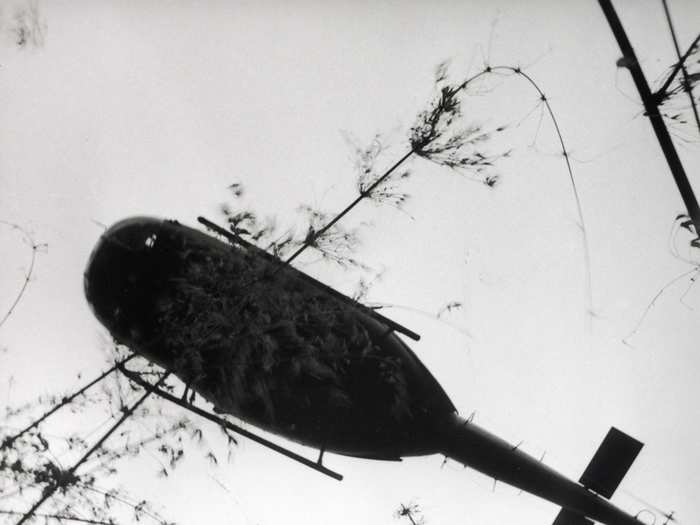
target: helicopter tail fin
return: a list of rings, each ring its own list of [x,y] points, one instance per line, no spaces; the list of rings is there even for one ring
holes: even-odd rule
[[[612,426],[588,465],[580,479],[579,483],[588,489],[607,499],[612,496],[644,445],[635,439]],[[594,525],[593,521],[581,514],[563,507],[555,518],[553,525]]]
[[[582,475],[579,482],[585,487],[608,499],[612,496],[644,445],[637,440],[612,426]]]

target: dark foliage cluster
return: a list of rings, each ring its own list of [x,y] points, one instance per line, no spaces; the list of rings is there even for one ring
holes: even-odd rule
[[[671,100],[681,94],[689,91],[693,92],[700,82],[700,43],[697,43],[693,48],[684,63],[687,75],[676,74],[674,79],[664,94],[661,103]]]
[[[250,210],[235,211],[229,204],[222,204],[221,211],[231,232],[255,244],[278,258],[283,259],[290,253],[305,245],[319,256],[321,260],[334,263],[343,268],[369,269],[354,255],[360,241],[358,229],[347,229],[337,224],[319,234],[320,230],[330,219],[330,214],[308,205],[300,205],[297,209],[297,221],[300,225],[281,229],[274,218],[259,219],[257,214]],[[236,184],[240,191],[237,196],[242,195],[242,185]]]
[[[420,112],[409,134],[409,140],[412,150],[418,155],[439,165],[471,175],[490,187],[497,183],[498,177],[494,170],[496,161],[510,155],[509,151],[494,154],[487,151],[486,144],[494,135],[502,132],[507,128],[500,126],[488,131],[482,124],[474,123],[461,127],[459,123],[464,119],[462,108],[462,98],[467,88],[468,83],[449,83],[446,66],[442,64],[437,70],[435,82],[436,94],[427,109]]]
[[[401,189],[401,182],[410,177],[411,173],[407,168],[393,173],[370,191],[373,185],[381,178],[381,174],[377,169],[377,161],[386,148],[381,136],[377,133],[368,145],[364,146],[347,134],[346,141],[352,149],[356,179],[355,183],[358,194],[363,195],[377,204],[387,204],[401,210],[410,195]]]
[[[358,229],[346,229],[337,224],[328,229],[322,230],[333,218],[330,213],[315,209],[308,205],[303,205],[297,208],[305,219],[306,229],[301,245],[306,245],[316,251],[323,260],[335,263],[344,268],[352,267],[368,270],[370,269],[356,257],[355,253],[360,241]]]
[[[418,504],[414,503],[407,504],[401,504],[399,508],[395,513],[395,517],[398,519],[406,519],[413,525],[424,525],[427,523],[423,514],[422,510]]]
[[[700,83],[700,40],[696,40],[678,61],[669,68],[667,74],[663,77],[655,98],[661,114],[666,120],[669,126],[674,132],[676,138],[690,142],[698,142],[700,131],[700,121],[698,117],[698,106],[700,106],[700,91],[698,87]]]
[[[690,142],[697,142],[697,126],[692,116],[692,104],[696,106],[700,105],[700,95],[696,89],[700,81],[700,67],[696,73],[689,74],[687,80],[680,78],[672,84],[670,91],[664,95],[660,105],[660,113],[664,117],[675,132],[676,138],[680,138]],[[696,128],[696,131],[686,132],[687,127]]]
[[[51,495],[40,509],[32,514],[27,523],[66,523],[75,522],[113,524],[125,521],[138,522],[146,521],[165,525],[169,523],[155,510],[150,502],[132,497],[128,492],[109,483],[128,461],[146,455],[155,462],[154,474],[166,477],[183,461],[190,443],[204,444],[203,457],[216,461],[214,451],[204,443],[202,430],[186,417],[173,415],[159,398],[152,398],[133,411],[112,437],[95,448],[95,434],[127,412],[134,397],[143,394],[143,389],[118,376],[103,380],[100,389],[94,389],[75,398],[68,396],[45,396],[19,406],[5,409],[0,428],[0,514],[21,519],[27,511],[27,503]],[[68,436],[48,434],[43,430],[43,416],[61,408],[81,417],[102,419],[102,423],[92,431],[72,433]],[[162,375],[155,366],[143,361],[132,368],[144,378]],[[126,349],[114,347],[114,360],[122,360]],[[172,391],[173,387],[166,384],[162,388]]]
[[[399,417],[408,410],[406,386],[401,367],[373,346],[369,335],[352,308],[330,298],[279,269],[280,263],[261,263],[260,258],[241,252],[238,257],[202,257],[193,252],[185,262],[186,275],[176,286],[176,293],[160,313],[160,322],[166,335],[164,343],[175,366],[174,371],[199,391],[208,392],[220,405],[218,409],[236,414],[264,414],[262,423],[280,427],[293,424],[298,416],[294,407],[323,402],[329,410],[346,408],[351,404],[342,382],[351,368],[372,361],[376,381],[389,385],[387,405],[393,407],[394,416]]]
[[[105,485],[108,479],[116,474],[122,460],[139,455],[148,444],[159,441],[167,444],[168,437],[180,431],[185,426],[181,423],[166,429],[158,430],[149,438],[132,441],[128,437],[133,431],[128,426],[114,443],[98,448],[78,471],[71,467],[70,459],[86,453],[90,448],[89,438],[76,433],[63,437],[46,434],[41,430],[35,428],[18,437],[16,433],[3,432],[0,448],[0,499],[2,503],[0,513],[20,519],[27,511],[27,502],[36,501],[49,494],[53,496],[42,507],[41,512],[35,512],[28,522],[63,523],[83,520],[85,516],[90,516],[90,523],[117,523],[120,517],[130,514],[133,521],[140,521],[144,518],[163,524],[168,523],[154,511],[146,501],[136,501],[123,490]],[[17,428],[12,422],[19,416],[33,414],[40,403],[35,406],[26,406],[7,415],[3,422],[3,428],[10,430]],[[80,403],[73,402],[70,407],[74,411],[81,411]]]

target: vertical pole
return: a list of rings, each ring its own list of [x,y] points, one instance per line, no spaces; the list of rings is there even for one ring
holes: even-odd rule
[[[629,70],[644,105],[645,113],[649,118],[652,126],[683,200],[689,216],[695,228],[696,235],[700,235],[700,208],[668,131],[658,108],[658,101],[652,93],[640,66],[634,51],[614,8],[610,0],[599,0],[600,5],[624,57],[624,64]]]

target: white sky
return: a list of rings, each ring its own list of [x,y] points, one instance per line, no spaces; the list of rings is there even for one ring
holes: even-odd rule
[[[587,324],[584,266],[574,201],[552,124],[545,119],[538,131],[537,94],[519,78],[491,82],[492,90],[464,101],[467,119],[512,128],[493,145],[493,151],[514,147],[513,158],[500,164],[501,184],[493,190],[417,159],[405,188],[412,196],[405,213],[365,203],[349,217],[348,226],[369,221],[358,256],[385,273],[368,298],[434,313],[450,300],[466,305],[447,319],[472,336],[408,310],[384,311],[424,336],[411,346],[437,377],[464,416],[476,410],[476,422],[538,456],[547,450],[546,463],[577,479],[611,424],[647,444],[613,500],[633,514],[643,507],[627,491],[676,512],[681,522],[691,523],[700,512],[696,493],[700,480],[698,351],[700,290],[682,278],[657,301],[628,346],[622,343],[661,286],[690,267],[669,252],[669,230],[683,206],[627,72],[614,67],[620,54],[596,1],[570,2],[138,2],[54,2],[38,5],[47,29],[44,46],[17,49],[9,32],[15,3],[5,2],[0,13],[0,219],[21,224],[50,247],[40,256],[28,294],[0,333],[0,400],[12,404],[37,394],[71,388],[79,371],[89,378],[105,366],[99,342],[102,332],[82,296],[82,270],[103,225],[138,213],[194,222],[199,213],[218,220],[218,204],[230,200],[226,187],[234,181],[244,183],[248,206],[285,220],[301,202],[335,211],[355,197],[352,159],[343,132],[368,143],[378,131],[395,147],[381,160],[388,165],[401,151],[414,116],[430,99],[434,66],[450,58],[455,79],[480,69],[487,58],[492,65],[522,65],[549,96],[574,162],[590,245],[595,320]],[[194,458],[165,481],[156,477],[157,465],[147,460],[125,465],[120,481],[128,490],[154,498],[165,517],[184,523],[390,524],[400,503],[419,502],[430,524],[550,524],[558,510],[554,505],[517,491],[454,464],[441,469],[442,457],[411,459],[397,465],[326,455],[326,465],[346,475],[340,484],[244,440],[232,463],[213,468]],[[658,78],[675,57],[659,1],[616,1],[617,8],[650,80]],[[0,250],[7,261],[0,279],[0,312],[4,312],[26,269],[28,254],[18,235],[2,229]],[[700,2],[670,1],[681,43],[686,47],[700,28]],[[309,264],[303,269],[346,291],[352,291],[357,275]],[[698,142],[677,145],[692,181],[698,187]]]

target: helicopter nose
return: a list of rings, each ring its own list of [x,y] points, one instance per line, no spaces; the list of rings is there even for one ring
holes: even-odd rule
[[[161,224],[161,220],[145,217],[135,217],[118,222],[103,234],[91,254],[84,274],[84,290],[86,298],[96,316],[118,341],[125,344],[134,343],[140,334],[139,324],[146,319],[150,278],[156,265],[153,251],[157,241]]]

